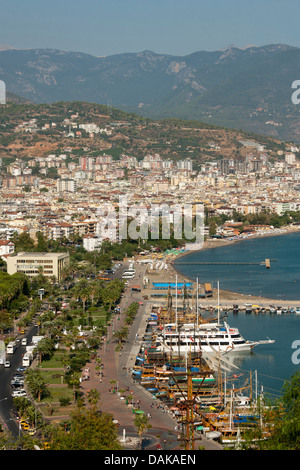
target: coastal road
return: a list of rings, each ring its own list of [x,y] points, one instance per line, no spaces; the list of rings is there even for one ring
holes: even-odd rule
[[[21,346],[21,341],[18,341],[18,346],[14,353],[6,356],[6,359],[10,361],[12,365],[8,368],[4,368],[4,364],[0,366],[0,414],[1,422],[7,431],[9,431],[13,438],[17,439],[19,435],[19,425],[15,415],[12,413],[13,405],[12,388],[10,384],[13,374],[17,372],[17,368],[21,366],[23,356],[25,352],[25,346]],[[32,326],[22,338],[27,336],[28,344],[30,344],[32,336],[36,334],[38,327]]]

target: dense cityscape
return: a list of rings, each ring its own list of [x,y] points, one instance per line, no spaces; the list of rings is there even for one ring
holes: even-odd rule
[[[0,108],[0,255],[1,259],[0,290],[1,361],[4,372],[0,400],[2,429],[1,444],[6,449],[97,450],[186,450],[235,448],[297,448],[288,412],[285,420],[292,429],[280,428],[281,407],[262,409],[263,399],[252,384],[252,377],[247,378],[247,387],[237,383],[226,389],[226,372],[238,380],[243,374],[235,374],[227,359],[228,348],[251,350],[258,345],[268,348],[274,341],[252,341],[226,325],[220,327],[220,316],[250,310],[254,314],[275,314],[268,304],[252,305],[264,299],[249,299],[217,289],[201,279],[196,283],[174,269],[174,261],[189,251],[189,238],[175,238],[175,205],[203,206],[204,247],[220,246],[257,236],[297,232],[300,221],[300,154],[298,145],[198,123],[168,120],[159,122],[84,103],[61,103],[44,108],[7,103]],[[129,208],[134,208],[137,214],[147,209],[160,221],[165,217],[171,226],[169,239],[124,236],[120,226],[108,224],[115,212],[120,215],[124,197],[127,204],[126,220],[131,221]],[[279,313],[298,315],[297,303],[285,302]],[[216,359],[213,343],[225,354]],[[94,436],[88,442],[83,438],[85,430]],[[297,375],[286,388],[297,386]],[[219,343],[209,341],[220,336]]]
[[[3,240],[8,240],[14,232],[27,232],[34,240],[37,232],[42,232],[47,239],[55,240],[77,236],[88,251],[102,245],[99,211],[107,211],[108,206],[118,206],[121,196],[126,196],[129,205],[148,207],[154,204],[203,204],[207,213],[205,233],[228,237],[237,235],[241,232],[238,222],[248,222],[250,227],[243,226],[243,231],[254,231],[256,225],[274,226],[280,223],[278,218],[287,212],[299,212],[300,169],[299,148],[292,144],[281,144],[271,141],[269,146],[254,140],[246,139],[238,141],[230,157],[228,144],[222,146],[219,138],[215,141],[200,137],[196,149],[183,148],[171,158],[159,153],[150,153],[140,147],[136,153],[127,153],[118,144],[138,132],[142,125],[128,121],[110,122],[108,115],[104,120],[107,124],[101,127],[92,122],[85,122],[77,111],[61,123],[49,122],[38,128],[36,118],[29,121],[22,121],[8,132],[3,115],[2,128],[2,142],[9,138],[13,140],[6,148],[2,147],[1,170],[1,235]],[[1,248],[1,255],[10,254],[14,247],[3,244]],[[178,124],[168,133],[175,136],[186,124]],[[54,136],[56,151],[48,154],[43,147],[51,146]],[[173,142],[167,142],[162,145],[181,147]],[[168,130],[159,125],[156,141],[160,132]],[[157,122],[142,126],[156,128]],[[117,232],[112,242],[119,241]],[[114,154],[117,145],[119,155]],[[65,145],[69,138],[70,146]],[[204,152],[201,143],[207,148]],[[104,133],[106,140],[101,139]]]

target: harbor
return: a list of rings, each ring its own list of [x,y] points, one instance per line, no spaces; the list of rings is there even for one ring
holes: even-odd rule
[[[243,338],[236,329],[231,328],[224,322],[229,310],[233,311],[233,305],[220,306],[220,288],[216,299],[214,290],[209,291],[209,286],[201,286],[183,278],[179,280],[177,274],[168,266],[170,282],[166,282],[166,274],[146,267],[139,291],[146,305],[146,310],[139,329],[139,342],[134,346],[127,364],[134,383],[143,388],[146,394],[151,395],[153,402],[163,409],[167,409],[175,421],[181,442],[187,450],[195,449],[202,439],[212,439],[227,447],[238,446],[243,438],[243,432],[252,428],[257,421],[257,416],[254,412],[259,395],[254,393],[253,377],[239,372],[238,368],[229,358],[228,352],[235,354],[242,342],[249,353],[256,344],[263,344],[273,342],[269,339],[255,343]],[[205,305],[200,304],[200,287],[206,288],[207,296]],[[130,287],[136,290],[137,284]],[[201,342],[198,338],[201,331]]]
[[[210,439],[220,443],[225,448],[239,448],[243,440],[244,433],[250,431],[261,421],[257,404],[262,402],[265,396],[278,398],[281,386],[288,377],[288,371],[293,371],[291,355],[292,332],[296,330],[300,316],[300,301],[270,298],[234,292],[220,288],[219,282],[209,282],[209,277],[200,279],[185,275],[178,270],[179,266],[202,264],[197,262],[186,262],[180,251],[176,257],[168,255],[146,261],[143,256],[135,259],[135,264],[143,267],[143,275],[139,280],[138,290],[146,309],[141,328],[139,343],[135,347],[129,366],[133,382],[143,389],[156,402],[170,411],[186,449],[195,448],[202,439]],[[262,266],[269,272],[278,260],[271,257],[254,264]],[[272,356],[276,350],[280,351],[281,365]],[[243,261],[234,263],[215,263],[227,265],[230,270],[230,264],[247,265]],[[276,390],[269,386],[271,380],[277,380]],[[253,363],[262,364],[262,369],[251,368]],[[268,438],[266,429],[261,429],[263,439]],[[242,324],[240,330],[235,323]],[[260,374],[262,370],[270,375]],[[287,337],[290,341],[287,349]],[[212,263],[202,263],[207,266]]]

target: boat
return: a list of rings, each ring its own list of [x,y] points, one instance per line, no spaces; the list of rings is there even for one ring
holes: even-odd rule
[[[220,322],[219,283],[218,281],[218,302],[217,311],[218,315],[217,322],[203,323],[197,323],[197,325],[190,323],[183,323],[179,328],[177,322],[164,324],[158,332],[154,339],[155,345],[158,351],[166,353],[172,353],[187,355],[192,352],[197,353],[204,353],[213,354],[220,353],[225,354],[243,352],[250,352],[256,345],[274,343],[274,340],[249,341],[244,339],[240,334],[238,328],[231,328],[226,321]],[[245,303],[245,307],[250,306],[252,312],[252,305]]]
[[[233,306],[233,313],[236,314],[237,314],[239,310],[239,306],[236,304],[234,305]]]
[[[178,329],[175,323],[166,324],[162,330],[156,335],[155,340],[156,348],[161,352],[178,352],[185,355],[191,352],[213,353],[217,352],[228,353],[235,353],[239,352],[250,351],[257,345],[274,343],[274,340],[250,341],[244,339],[237,328],[231,328],[225,321],[222,323],[215,322],[196,325],[192,324],[183,324]]]
[[[245,313],[248,314],[252,313],[252,305],[250,304],[245,304]]]
[[[274,305],[270,305],[270,310],[269,308],[270,314],[272,314],[276,313],[276,307]]]
[[[295,312],[298,316],[300,313],[300,308],[298,307],[296,307]]]

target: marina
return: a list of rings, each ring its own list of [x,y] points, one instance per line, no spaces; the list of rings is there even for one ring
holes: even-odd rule
[[[218,323],[212,322],[206,319],[206,324],[199,320],[198,326],[192,323],[182,323],[186,314],[182,308],[177,306],[177,315],[174,309],[163,305],[159,307],[151,307],[146,324],[145,330],[132,372],[133,380],[151,394],[154,402],[168,408],[176,420],[186,449],[193,449],[197,439],[201,439],[201,434],[209,436],[229,446],[237,444],[238,429],[242,435],[241,424],[247,429],[258,421],[251,410],[255,409],[251,378],[246,378],[244,373],[239,373],[238,368],[227,358],[228,350],[222,347],[222,341],[217,332],[224,334],[223,327],[217,328]],[[231,329],[227,324],[227,333],[231,330],[232,336],[239,338],[236,344],[230,348],[231,352],[239,354],[238,348],[242,341],[248,348],[243,350],[249,352],[254,343],[243,340],[239,335],[237,329]],[[208,340],[214,339],[214,345],[211,341],[208,347],[203,347],[200,342],[196,342],[197,332],[203,332]],[[164,324],[167,310],[170,318],[175,316],[179,321],[175,324]]]
[[[170,285],[166,299],[160,301],[159,306],[148,302],[149,309],[145,323],[145,329],[135,361],[131,371],[133,380],[151,394],[154,402],[168,408],[176,421],[181,437],[186,449],[194,449],[195,443],[202,435],[219,441],[228,446],[236,446],[246,429],[257,424],[255,409],[258,396],[254,397],[251,374],[242,373],[230,358],[231,355],[248,354],[256,346],[273,344],[274,340],[251,341],[242,337],[237,328],[232,328],[224,320],[224,315],[220,308],[215,308],[202,310],[196,297],[193,303],[184,297],[179,298],[177,289],[172,290]],[[183,287],[176,279],[175,285]]]
[[[193,449],[201,435],[219,442],[226,448],[238,448],[243,444],[244,434],[260,424],[259,403],[264,402],[265,396],[272,400],[279,398],[283,384],[297,369],[297,364],[293,363],[291,346],[299,324],[300,300],[279,299],[236,293],[219,288],[219,281],[208,281],[208,272],[200,284],[197,276],[185,275],[172,267],[179,265],[181,270],[185,262],[179,257],[180,263],[168,264],[163,271],[153,263],[146,270],[141,289],[142,296],[147,302],[148,310],[144,325],[145,330],[131,371],[133,380],[153,397],[153,402],[168,408],[176,422],[186,449]],[[267,262],[275,259],[270,256],[263,264],[268,272],[272,270]],[[262,439],[268,439],[267,428],[261,428]],[[194,269],[197,263],[186,263],[185,269]]]

